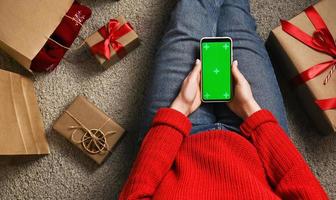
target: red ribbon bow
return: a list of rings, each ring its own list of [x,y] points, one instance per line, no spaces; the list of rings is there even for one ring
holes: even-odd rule
[[[336,63],[336,45],[334,40],[331,34],[326,25],[321,17],[317,12],[313,6],[309,6],[305,11],[306,14],[314,26],[316,30],[313,34],[313,37],[304,32],[300,29],[294,25],[287,21],[281,20],[282,29],[293,37],[315,50],[325,53],[333,57],[334,59],[312,66],[295,77],[294,76],[293,82],[297,85],[302,84],[315,77],[322,73]]]
[[[290,35],[313,49],[318,51],[329,55],[333,57],[332,60],[317,64],[313,66],[302,72],[296,76],[292,80],[295,85],[299,85],[304,83],[310,80],[319,75],[332,66],[336,64],[336,44],[327,26],[321,17],[312,5],[305,10],[306,15],[314,26],[316,30],[312,37],[294,25],[287,21],[281,19],[282,30],[286,32]],[[331,99],[317,100],[314,102],[322,109],[320,110],[336,109],[336,98],[329,98]]]
[[[133,29],[129,23],[121,24],[118,20],[114,19],[110,19],[109,23],[105,26],[101,27],[98,31],[104,39],[104,40],[94,45],[90,48],[93,54],[97,54],[109,60],[111,56],[111,51],[110,46],[111,46],[118,56],[120,58],[124,57],[127,53],[123,45],[119,42],[116,40],[118,39],[129,32],[133,30]]]

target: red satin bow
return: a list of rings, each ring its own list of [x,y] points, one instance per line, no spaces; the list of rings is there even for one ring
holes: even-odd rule
[[[309,6],[305,11],[306,15],[314,26],[316,30],[312,37],[294,25],[287,21],[281,19],[282,30],[311,48],[320,52],[325,53],[333,57],[332,60],[317,64],[313,66],[302,72],[296,76],[292,80],[295,85],[300,85],[319,75],[332,66],[336,63],[336,44],[332,36],[325,23],[313,6]],[[323,110],[336,109],[336,98],[330,98],[332,99],[316,100],[315,103]]]
[[[304,32],[300,29],[294,25],[287,21],[281,19],[282,30],[286,32],[295,38],[313,49],[327,54],[333,57],[334,59],[315,65],[302,72],[295,77],[293,79],[294,84],[298,85],[302,84],[315,77],[322,73],[336,63],[336,45],[334,40],[331,34],[326,25],[321,17],[317,12],[313,6],[309,6],[305,11],[306,14],[314,26],[316,30],[313,34],[313,37]]]
[[[98,30],[104,39],[104,40],[94,45],[90,48],[93,54],[97,54],[109,60],[111,56],[111,52],[110,45],[117,54],[119,58],[120,58],[124,57],[127,53],[123,45],[119,42],[116,40],[118,39],[129,32],[133,30],[133,29],[129,23],[126,23],[121,25],[120,22],[115,19],[111,19],[107,25],[102,27]]]

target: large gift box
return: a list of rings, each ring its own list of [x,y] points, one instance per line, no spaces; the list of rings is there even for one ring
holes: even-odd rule
[[[89,8],[71,0],[44,1],[38,0],[21,1],[5,0],[0,0],[0,47],[24,67],[30,71],[51,71],[56,67],[77,36],[83,23],[91,16],[91,11]]]
[[[0,70],[0,145],[0,155],[24,155],[45,154],[49,154],[49,149],[40,112],[35,94],[33,83],[31,80],[18,74],[3,70]]]
[[[125,131],[122,127],[115,122],[103,112],[98,109],[95,105],[90,102],[83,96],[78,96],[73,102],[65,111],[54,124],[53,129],[55,130],[80,149],[87,155],[100,165],[103,162],[109,153],[124,133]]]
[[[335,43],[336,33],[336,11],[335,13],[336,4],[336,0],[322,0],[315,5],[308,8],[305,11],[288,21],[282,20],[281,25],[272,31],[268,40],[267,45],[271,55],[283,70],[288,78],[290,78],[292,86],[296,88],[298,95],[301,99],[303,105],[321,132],[326,133],[336,132],[336,73],[334,73],[336,61],[336,47]]]
[[[94,33],[85,40],[89,47],[92,53],[96,58],[101,65],[105,68],[107,68],[119,61],[121,59],[134,49],[139,46],[140,42],[138,36],[131,25],[123,16],[119,16],[119,17],[115,19],[111,19],[105,26],[101,27],[98,31]]]

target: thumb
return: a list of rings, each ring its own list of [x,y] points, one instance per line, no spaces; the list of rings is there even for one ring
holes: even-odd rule
[[[195,65],[193,71],[193,73],[197,73],[196,74],[200,73],[201,69],[201,61],[198,59],[196,59]]]
[[[198,79],[199,76],[201,71],[201,62],[198,58],[195,63],[194,69],[191,71],[190,76],[192,79]]]
[[[232,67],[232,74],[235,82],[238,83],[244,80],[245,80],[245,78],[241,72],[239,71],[238,66],[238,62],[236,59],[234,62],[233,60]]]

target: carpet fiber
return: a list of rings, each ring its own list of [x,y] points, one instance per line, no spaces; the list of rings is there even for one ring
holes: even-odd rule
[[[63,60],[56,71],[49,74],[35,74],[35,85],[51,151],[50,155],[39,157],[0,157],[0,199],[116,199],[119,191],[127,176],[136,151],[135,142],[137,131],[137,124],[143,103],[142,101],[146,82],[150,74],[153,57],[157,45],[176,1],[152,0],[122,0],[118,1],[96,0],[80,1],[93,9],[93,15],[83,28],[80,35],[86,37],[103,25],[111,18],[123,14],[134,26],[142,41],[142,45],[117,64],[104,71],[86,49],[66,54],[67,61]],[[51,130],[52,124],[62,112],[77,95],[85,95],[101,109],[107,113],[129,131],[121,141],[107,160],[101,167],[97,165],[58,134]],[[321,136],[313,126],[299,102],[280,74],[279,79],[284,97],[287,110],[292,139],[302,153],[332,199],[336,199],[336,135]],[[280,18],[291,18],[313,2],[306,0],[251,0],[251,8],[258,25],[258,30],[263,39],[266,39],[270,30],[278,25]],[[1,52],[0,59],[1,68],[22,72],[18,64]]]

